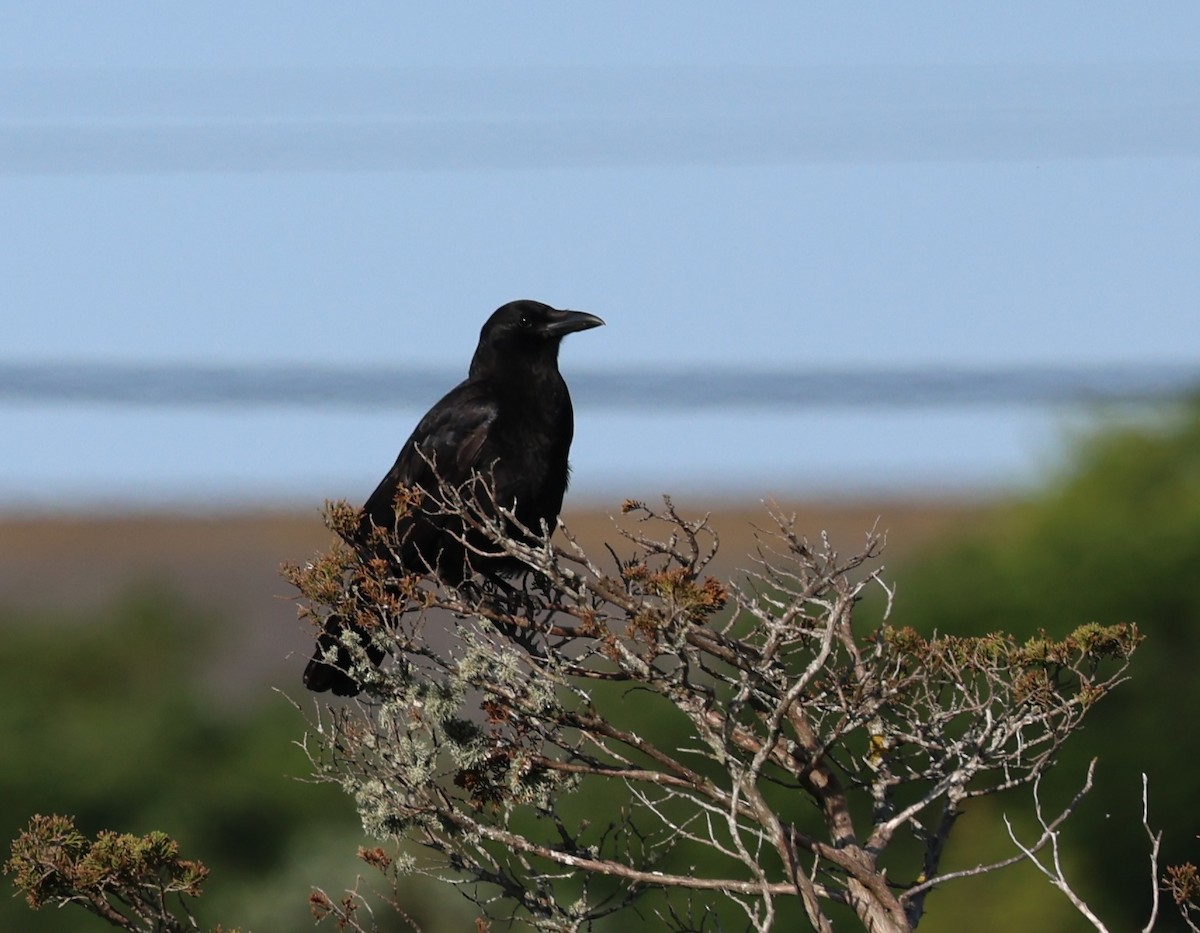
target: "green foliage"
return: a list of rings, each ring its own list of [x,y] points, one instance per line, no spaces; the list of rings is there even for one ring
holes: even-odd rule
[[[301,731],[295,710],[268,689],[237,694],[238,702],[216,703],[210,677],[220,669],[220,624],[164,592],[146,591],[84,618],[40,612],[0,611],[0,731],[7,743],[0,765],[0,837],[13,840],[35,813],[70,813],[84,835],[114,829],[137,834],[164,831],[213,870],[215,879],[197,906],[207,927],[217,920],[255,930],[294,929],[312,922],[306,900],[312,883],[352,884],[356,870],[353,855],[359,829],[352,809],[336,790],[297,780],[310,773],[307,758],[293,743]],[[47,933],[79,930],[84,922],[74,911],[45,910],[32,914],[19,898],[0,896],[0,929]]]
[[[1043,630],[1056,637],[1080,626],[1105,626],[1134,621],[1147,638],[1131,668],[1120,702],[1100,705],[1077,744],[1062,754],[1065,773],[1083,773],[1085,758],[1100,756],[1095,791],[1067,829],[1064,840],[1073,845],[1080,893],[1119,928],[1141,927],[1148,914],[1147,843],[1140,825],[1140,772],[1150,775],[1150,822],[1167,829],[1162,862],[1172,864],[1193,855],[1200,819],[1194,807],[1193,744],[1187,724],[1200,703],[1200,585],[1200,404],[1190,404],[1156,418],[1112,427],[1078,441],[1062,472],[1042,491],[966,537],[899,571],[895,622],[927,631],[971,635],[1000,630],[1033,639]]]
[[[198,929],[185,904],[185,898],[197,898],[209,870],[201,863],[179,858],[179,845],[160,831],[140,837],[103,831],[92,842],[79,832],[69,817],[38,815],[13,843],[11,858],[3,866],[32,909],[76,903],[119,928],[150,933],[182,933]],[[172,908],[172,900],[178,900],[180,906]]]

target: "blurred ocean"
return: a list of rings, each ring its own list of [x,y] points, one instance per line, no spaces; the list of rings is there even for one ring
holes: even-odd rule
[[[977,495],[1021,489],[1053,471],[1070,436],[1112,417],[1152,417],[1156,408],[1200,385],[1200,366],[1120,366],[774,372],[745,369],[646,372],[588,371],[567,373],[577,407],[572,495],[596,501],[666,492],[725,497],[851,497],[867,495]],[[362,499],[388,467],[417,418],[462,375],[447,371],[283,366],[112,365],[0,363],[0,432],[7,452],[0,462],[0,508],[7,512],[144,507],[310,506],[326,498]]]

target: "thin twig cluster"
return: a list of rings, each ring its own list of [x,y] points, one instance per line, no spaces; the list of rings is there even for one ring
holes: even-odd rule
[[[717,909],[738,926],[765,932],[799,911],[820,932],[848,911],[874,933],[913,930],[936,886],[1036,855],[1050,835],[1001,862],[948,873],[941,866],[946,843],[966,801],[1037,782],[1091,707],[1120,682],[1140,637],[1134,625],[1084,626],[1064,639],[925,635],[886,624],[892,594],[879,574],[880,535],[846,557],[826,538],[806,540],[791,517],[774,511],[742,578],[724,583],[706,573],[719,544],[707,520],[684,518],[667,498],[661,508],[626,501],[622,546],[589,556],[567,530],[519,528],[511,509],[488,498],[483,481],[397,504],[455,516],[466,545],[484,556],[505,553],[529,569],[505,580],[480,575],[452,588],[423,573],[399,573],[387,554],[388,530],[368,549],[340,545],[311,564],[288,571],[315,623],[335,613],[366,630],[393,660],[376,670],[351,633],[345,642],[359,660],[350,673],[365,686],[361,702],[322,710],[307,744],[321,778],[339,783],[354,797],[368,834],[405,843],[387,871],[428,873],[460,888],[479,903],[483,917],[517,916],[543,930],[580,930],[623,908],[656,913],[665,927],[696,929]],[[356,526],[355,511],[340,503],[328,509],[329,525],[349,537]],[[884,597],[872,624],[854,618],[869,587]]]

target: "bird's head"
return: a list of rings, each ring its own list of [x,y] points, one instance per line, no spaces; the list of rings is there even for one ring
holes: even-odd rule
[[[472,370],[478,365],[492,365],[520,360],[555,362],[561,339],[568,334],[604,325],[603,319],[586,312],[556,309],[540,302],[529,300],[517,300],[504,305],[495,311],[483,326]]]

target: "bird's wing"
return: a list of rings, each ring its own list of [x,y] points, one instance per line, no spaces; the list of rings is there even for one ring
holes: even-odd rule
[[[477,385],[468,381],[459,385],[433,407],[419,423],[401,450],[394,464],[364,505],[364,519],[382,526],[391,525],[396,494],[399,487],[418,487],[427,491],[435,490],[440,483],[459,485],[468,481],[475,470],[485,471],[491,466],[488,456],[490,429],[498,416],[498,407]]]
[[[468,390],[474,386],[463,386],[464,391],[451,393],[422,419],[401,455],[409,469],[409,484],[429,489],[440,481],[455,484],[466,482],[475,470],[486,468],[490,465],[481,461],[491,430],[499,412],[496,403]]]

